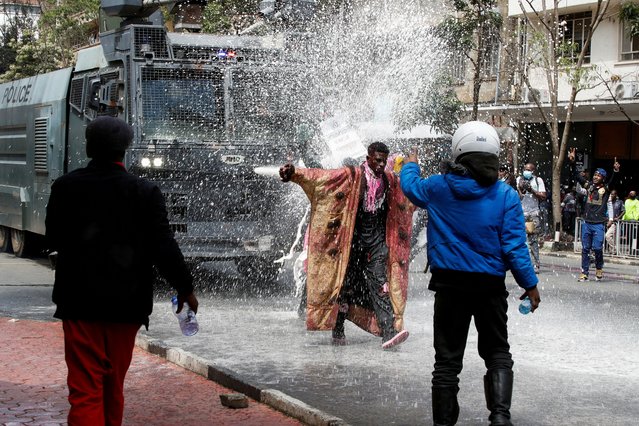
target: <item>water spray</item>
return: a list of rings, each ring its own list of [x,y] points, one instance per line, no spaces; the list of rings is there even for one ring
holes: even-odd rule
[[[310,206],[308,206],[305,211],[303,216],[297,227],[297,232],[295,240],[292,244],[288,254],[274,261],[274,263],[282,263],[286,260],[292,259],[294,255],[294,248],[298,245],[300,241],[303,236],[302,230],[304,226],[307,222],[307,218],[309,214],[310,210]]]

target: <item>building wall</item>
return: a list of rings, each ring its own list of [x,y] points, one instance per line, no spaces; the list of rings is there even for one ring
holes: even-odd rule
[[[41,10],[38,2],[34,0],[0,0],[0,27],[5,26],[14,16],[25,14],[30,17],[36,22],[40,16]]]
[[[576,100],[581,101],[595,100],[596,101],[611,100],[614,98],[602,82],[606,80],[613,92],[619,82],[611,82],[611,76],[619,76],[621,83],[639,82],[639,61],[621,61],[622,24],[618,18],[619,2],[613,1],[608,10],[608,17],[601,22],[593,35],[591,46],[591,56],[590,65],[585,65],[586,70],[590,70],[591,87],[583,90],[578,93]],[[533,87],[543,91],[548,90],[544,69],[538,69],[531,72],[531,83]],[[581,12],[591,10],[595,1],[580,1],[568,2],[574,7],[559,10],[561,14]],[[571,88],[566,75],[562,74],[560,81],[558,95],[558,101],[568,101],[570,94]],[[520,7],[516,5],[517,11]],[[636,88],[639,90],[639,83]]]
[[[569,10],[577,10],[596,5],[597,1],[595,0],[563,0],[559,2],[560,7]],[[518,0],[507,0],[509,16],[515,17],[516,16],[522,16],[523,14]],[[533,0],[532,5],[535,10],[542,10],[543,4],[544,4],[543,0]],[[547,6],[552,6],[554,2],[547,0],[544,1]],[[526,10],[530,12],[532,9],[522,2],[526,6]]]

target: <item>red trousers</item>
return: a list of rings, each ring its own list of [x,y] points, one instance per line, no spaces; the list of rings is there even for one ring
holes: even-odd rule
[[[71,407],[68,417],[68,426],[85,425],[89,426],[106,425],[121,425],[124,405],[123,386],[126,373],[130,365],[136,336],[141,324],[123,323],[95,322],[76,320],[64,320],[63,325],[65,348],[65,359],[68,369],[69,400]]]

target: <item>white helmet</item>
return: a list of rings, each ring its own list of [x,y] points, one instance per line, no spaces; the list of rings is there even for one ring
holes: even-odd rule
[[[492,126],[484,122],[476,121],[470,121],[459,126],[452,138],[452,156],[454,161],[459,156],[466,153],[475,152],[484,152],[499,155],[500,147],[500,140],[498,134]]]

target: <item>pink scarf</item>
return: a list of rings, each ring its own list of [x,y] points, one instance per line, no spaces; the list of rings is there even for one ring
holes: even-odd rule
[[[366,196],[364,208],[365,212],[375,212],[383,204],[385,197],[385,184],[383,176],[377,177],[369,166],[367,162],[363,162],[367,186],[366,187]]]

